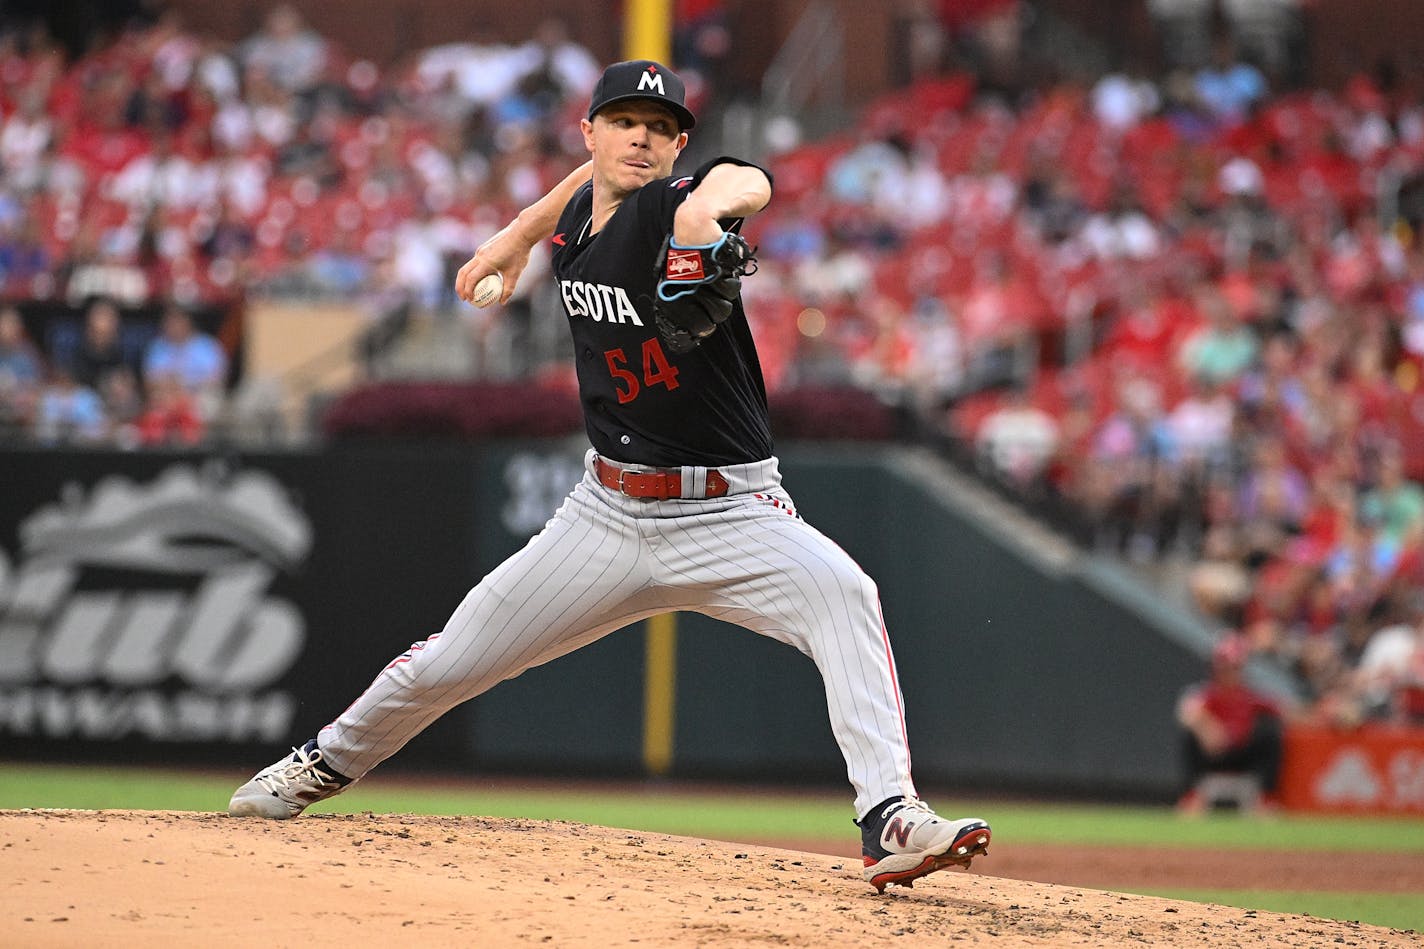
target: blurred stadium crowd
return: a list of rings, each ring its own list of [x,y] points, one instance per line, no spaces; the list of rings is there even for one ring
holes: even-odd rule
[[[453,272],[482,240],[566,173],[579,142],[564,140],[602,67],[550,20],[530,42],[508,48],[458,44],[425,50],[389,76],[308,28],[292,6],[278,6],[259,31],[237,45],[205,40],[184,30],[175,14],[132,25],[78,58],[67,57],[39,26],[0,33],[0,295],[15,304],[0,321],[0,426],[46,439],[132,443],[197,442],[220,410],[230,376],[226,360],[211,373],[185,374],[177,388],[154,376],[151,355],[174,311],[231,313],[252,297],[361,299],[378,315],[404,304],[425,308],[453,307]],[[186,401],[197,424],[136,428],[133,402]],[[200,331],[185,346],[212,358],[211,335]]]
[[[1334,721],[1424,718],[1424,389],[1424,250],[1415,201],[1424,164],[1424,76],[1386,66],[1359,73],[1339,90],[1283,84],[1285,39],[1220,32],[1210,44],[1166,3],[1150,4],[1194,59],[1073,79],[1018,70],[1017,4],[986,2],[972,23],[950,22],[926,3],[909,84],[862,108],[847,132],[775,151],[776,201],[755,223],[763,271],[745,287],[770,390],[847,385],[872,391],[930,435],[972,446],[982,472],[1028,502],[1050,505],[1090,542],[1146,564],[1186,563],[1195,606],[1301,679],[1313,714]],[[0,314],[0,427],[48,442],[197,443],[221,412],[237,352],[193,324],[192,311],[233,308],[252,295],[357,298],[376,315],[401,306],[452,310],[451,275],[477,244],[582,159],[576,124],[601,65],[554,20],[520,46],[450,43],[387,70],[348,55],[279,6],[257,33],[234,45],[194,36],[173,15],[133,26],[81,56],[69,58],[38,29],[0,33],[0,294],[12,304]],[[37,336],[22,312],[42,302],[70,308],[74,332]],[[157,313],[136,337],[120,324],[143,309]],[[720,30],[713,2],[698,23]]]

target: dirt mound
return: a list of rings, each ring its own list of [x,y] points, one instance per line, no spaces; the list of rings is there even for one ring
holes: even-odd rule
[[[0,892],[0,926],[8,946],[313,945],[447,946],[543,944],[559,946],[745,946],[767,944],[865,947],[926,938],[970,946],[1146,944],[1211,947],[1248,944],[1301,947],[1417,945],[1412,935],[1377,927],[945,871],[881,896],[861,881],[857,862],[829,856],[558,822],[402,815],[310,816],[291,822],[238,821],[214,813],[0,810],[0,861],[7,871]]]

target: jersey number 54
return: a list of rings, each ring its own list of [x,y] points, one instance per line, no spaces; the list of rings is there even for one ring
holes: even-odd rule
[[[636,373],[628,367],[628,359],[622,347],[605,351],[604,355],[611,375],[614,380],[619,404],[625,404],[635,399],[644,388],[660,384],[671,390],[678,388],[677,378],[679,370],[668,361],[656,336],[643,341],[642,350],[642,376],[641,383]]]

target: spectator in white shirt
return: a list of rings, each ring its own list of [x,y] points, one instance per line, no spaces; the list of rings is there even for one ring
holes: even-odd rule
[[[305,24],[296,8],[290,4],[282,4],[273,8],[268,14],[261,29],[242,45],[241,57],[244,68],[249,71],[259,70],[287,92],[297,93],[309,90],[318,84],[326,67],[329,53],[327,41]]]
[[[1042,474],[1058,445],[1059,428],[1055,419],[1048,413],[1032,404],[1026,391],[1015,387],[1005,404],[991,413],[982,423],[977,436],[978,449],[998,476],[1018,486],[1031,486]]]

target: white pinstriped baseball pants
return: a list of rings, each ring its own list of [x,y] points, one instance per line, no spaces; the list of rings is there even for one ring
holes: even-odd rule
[[[815,661],[823,679],[832,731],[846,761],[858,817],[886,798],[914,794],[899,685],[874,583],[840,547],[799,518],[782,486],[777,460],[720,468],[729,481],[729,495],[714,499],[658,501],[628,498],[597,483],[588,452],[585,475],[542,531],[470,590],[440,633],[412,646],[379,674],[365,693],[319,734],[319,746],[331,767],[352,778],[363,776],[449,709],[534,666],[547,662],[651,615],[676,610],[700,612],[794,646]],[[705,485],[705,469],[685,469],[684,483]]]

